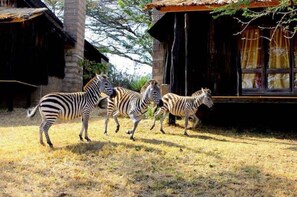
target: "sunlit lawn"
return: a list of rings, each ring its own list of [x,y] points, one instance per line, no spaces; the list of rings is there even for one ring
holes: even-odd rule
[[[131,141],[125,131],[132,127],[132,122],[125,118],[120,118],[121,127],[119,133],[114,133],[115,125],[112,118],[109,123],[109,132],[107,136],[104,135],[104,118],[94,113],[89,123],[89,136],[93,141],[89,143],[79,141],[78,135],[81,128],[80,118],[74,121],[64,122],[60,121],[51,128],[49,134],[54,145],[54,149],[39,144],[38,132],[40,121],[39,113],[32,119],[26,119],[25,114],[25,109],[15,109],[14,113],[0,112],[0,196],[241,196],[297,196],[297,141],[295,137],[290,138],[279,133],[274,134],[270,132],[246,130],[238,134],[235,129],[224,130],[218,128],[201,126],[197,129],[188,131],[189,137],[183,135],[183,128],[165,125],[164,129],[167,134],[161,134],[158,123],[152,131],[149,130],[152,119],[144,119],[139,125],[135,134],[135,141]],[[183,120],[177,123],[183,127]]]

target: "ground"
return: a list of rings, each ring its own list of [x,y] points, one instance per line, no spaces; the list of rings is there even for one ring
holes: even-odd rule
[[[149,130],[153,119],[145,119],[140,122],[135,134],[135,141],[131,141],[125,131],[132,126],[131,120],[126,118],[120,118],[121,127],[119,133],[114,133],[115,125],[112,119],[109,124],[108,135],[104,136],[104,118],[102,114],[98,117],[96,109],[93,113],[89,123],[89,135],[93,142],[80,142],[78,135],[81,128],[81,121],[77,119],[72,121],[60,121],[51,128],[49,134],[54,145],[54,149],[39,144],[38,130],[41,116],[37,113],[33,119],[26,119],[25,109],[15,109],[13,113],[0,111],[0,196],[142,196],[279,196],[297,196],[297,173],[296,169],[297,157],[297,143],[296,132],[276,131],[251,129],[238,131],[232,128],[227,129],[200,125],[196,129],[188,131],[189,136],[183,136],[183,120],[177,120],[178,126],[164,126],[165,134],[160,133],[158,121],[153,130]]]

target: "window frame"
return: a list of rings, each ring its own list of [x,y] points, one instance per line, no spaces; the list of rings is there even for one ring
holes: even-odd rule
[[[261,55],[260,62],[262,66],[261,68],[242,68],[241,61],[239,66],[240,72],[240,77],[239,84],[241,88],[241,95],[281,95],[285,96],[292,95],[297,95],[297,67],[295,67],[297,62],[297,55],[295,58],[294,53],[297,54],[297,40],[295,35],[294,37],[289,39],[289,68],[269,68],[269,51],[270,41],[261,37],[259,42],[260,42],[259,46],[261,49]],[[269,74],[285,74],[286,72],[289,76],[289,88],[276,88],[270,89],[268,86],[268,78]],[[261,74],[261,88],[242,88],[243,78],[243,74]],[[260,36],[264,36],[269,37],[269,30],[259,30]],[[240,58],[241,56],[242,42],[240,38],[239,43]],[[246,29],[256,29],[259,27],[253,26]]]

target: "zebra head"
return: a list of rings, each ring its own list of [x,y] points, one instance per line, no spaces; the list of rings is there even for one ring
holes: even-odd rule
[[[97,77],[100,92],[102,92],[111,97],[114,97],[116,93],[116,91],[115,91],[113,86],[109,81],[107,76],[103,74],[96,74],[96,79]]]
[[[211,97],[211,91],[209,89],[205,88],[206,89],[201,88],[201,94],[200,94],[202,98],[202,104],[206,105],[208,108],[212,109],[213,105],[214,105],[213,101]]]
[[[147,95],[149,100],[154,102],[157,106],[161,100],[161,93],[159,88],[158,85],[157,81],[152,79],[153,80],[148,81],[147,83],[142,89],[146,86],[147,86],[145,90],[144,94]]]
[[[95,74],[97,75],[91,79],[84,87],[83,90],[90,93],[94,94],[98,96],[100,95],[100,92],[102,92],[109,96],[111,96],[115,94],[115,91],[113,86],[108,80],[106,75],[99,74]]]

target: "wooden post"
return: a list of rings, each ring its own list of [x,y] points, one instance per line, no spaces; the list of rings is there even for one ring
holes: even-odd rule
[[[184,23],[185,39],[185,94],[187,97],[188,93],[188,28],[189,22],[188,24],[189,18],[189,17],[188,13],[185,13],[184,16]]]

